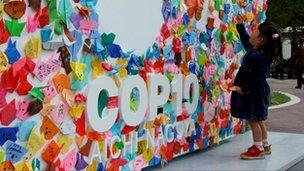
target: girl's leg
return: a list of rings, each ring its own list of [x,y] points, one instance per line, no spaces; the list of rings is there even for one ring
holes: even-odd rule
[[[254,143],[260,150],[263,150],[263,146],[262,139],[263,139],[262,134],[262,130],[260,126],[260,122],[252,120],[249,120],[248,122],[252,131],[252,132]]]
[[[262,136],[263,146],[268,146],[269,145],[268,142],[267,137],[268,139],[266,124],[265,126],[264,122],[260,122],[259,125],[261,129],[262,133]]]

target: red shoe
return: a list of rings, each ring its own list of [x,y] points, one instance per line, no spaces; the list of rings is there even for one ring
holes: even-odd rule
[[[265,158],[265,154],[264,150],[260,150],[255,146],[257,145],[255,145],[251,146],[250,148],[248,148],[247,152],[245,152],[240,155],[241,159],[248,160],[263,159]]]

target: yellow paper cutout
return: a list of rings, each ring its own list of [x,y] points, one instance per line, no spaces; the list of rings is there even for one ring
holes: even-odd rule
[[[153,150],[151,148],[147,148],[143,153],[143,158],[146,163],[150,163],[149,162],[153,157]]]
[[[86,68],[86,64],[83,63],[70,61],[70,64],[71,68],[75,75],[78,80],[83,80],[84,78],[84,73]]]
[[[85,108],[85,106],[83,105],[76,105],[71,107],[70,108],[69,113],[71,117],[76,118],[80,118]]]
[[[71,145],[72,145],[73,141],[74,140],[70,137],[66,135],[62,135],[62,134],[57,137],[57,142],[59,146],[63,146],[60,152],[60,153],[64,154],[68,152]]]
[[[3,17],[4,9],[4,5],[3,1],[0,1],[0,19],[4,18]]]
[[[145,151],[146,151],[147,144],[147,140],[142,140],[138,142],[137,147],[137,154],[139,155],[143,153]]]
[[[120,66],[125,67],[128,65],[128,60],[123,58],[120,58],[116,60],[116,65]]]
[[[116,75],[113,77],[112,78],[114,81],[117,87],[120,87],[121,84],[119,79]]]
[[[97,164],[95,160],[93,160],[91,165],[88,165],[87,169],[86,167],[86,171],[90,171],[97,170]]]
[[[4,53],[0,50],[0,72],[2,72],[8,69],[8,60],[6,54]]]
[[[103,70],[101,66],[101,60],[99,58],[95,57],[92,61],[91,63],[92,69],[92,76],[93,78],[97,78],[99,76],[103,74]]]
[[[129,76],[128,75],[128,73],[125,67],[122,67],[119,72],[119,76],[122,78]]]
[[[32,171],[32,168],[30,164],[24,161],[22,161],[17,164],[15,166],[16,171]]]
[[[248,12],[246,15],[248,22],[249,22],[253,21],[254,17],[254,14],[252,12]]]
[[[41,51],[41,47],[42,47],[40,38],[32,36],[25,45],[24,48],[24,52],[26,56],[32,59],[34,59],[38,57],[40,55]]]
[[[45,142],[43,138],[39,136],[34,132],[37,129],[33,128],[25,147],[28,149],[28,152],[24,158],[27,162],[30,159],[41,149]]]

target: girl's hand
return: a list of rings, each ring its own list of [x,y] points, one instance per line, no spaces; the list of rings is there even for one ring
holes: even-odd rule
[[[238,86],[234,86],[229,90],[234,91],[235,91],[239,94],[244,95],[244,93],[240,87]]]

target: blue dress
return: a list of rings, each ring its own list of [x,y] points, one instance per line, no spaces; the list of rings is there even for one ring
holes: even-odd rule
[[[244,93],[244,95],[241,95],[234,91],[231,96],[231,115],[237,118],[249,120],[262,121],[267,119],[269,103],[270,95],[270,88],[266,80],[269,67],[266,55],[263,50],[253,49],[251,44],[249,42],[249,36],[246,31],[244,25],[237,25],[237,29],[239,33],[242,43],[247,52],[243,58],[241,65],[234,81],[234,85],[240,87]]]

